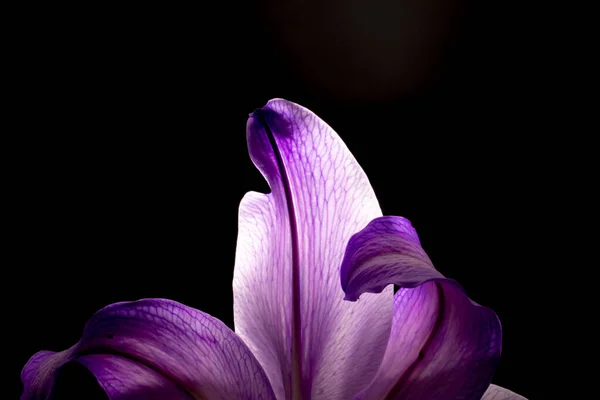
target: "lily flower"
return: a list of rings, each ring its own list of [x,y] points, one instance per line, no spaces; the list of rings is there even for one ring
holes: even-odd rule
[[[250,157],[269,183],[270,194],[247,192],[239,207],[239,228],[233,284],[235,333],[215,317],[171,300],[149,299],[113,304],[97,312],[86,324],[80,342],[62,352],[41,351],[33,356],[22,370],[23,400],[49,399],[59,368],[73,360],[88,368],[111,400],[133,399],[360,400],[466,399],[516,400],[522,397],[490,383],[501,353],[501,325],[494,311],[471,302],[460,285],[437,272],[419,242],[417,233],[405,218],[383,217],[369,180],[343,142],[329,126],[305,107],[277,98],[251,114],[246,128]],[[393,283],[401,287],[394,296]]]

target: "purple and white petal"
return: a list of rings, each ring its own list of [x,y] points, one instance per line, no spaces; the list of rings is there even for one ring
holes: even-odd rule
[[[352,234],[365,227],[370,220],[381,215],[378,203],[366,176],[343,142],[329,126],[309,110],[291,102],[277,99],[251,114],[247,128],[247,140],[252,160],[268,181],[271,194],[248,193],[241,202],[239,216],[239,231],[234,278],[234,314],[236,331],[250,347],[264,368],[272,384],[278,399],[305,398],[335,400],[346,400],[363,388],[373,379],[381,361],[389,335],[392,316],[392,288],[379,295],[366,295],[357,303],[343,302],[344,294],[338,283],[340,267],[346,244]]]
[[[21,375],[25,390],[20,400],[47,400],[60,367],[70,361],[78,361],[91,371],[112,400],[139,398],[169,399],[204,398],[227,400],[232,398],[273,400],[275,397],[263,369],[240,338],[219,320],[209,315],[171,300],[161,299],[146,299],[137,301],[113,304],[97,312],[86,325],[81,340],[73,347],[63,352],[57,353],[42,351],[33,356],[24,368]]]
[[[511,391],[493,384],[488,387],[481,400],[527,400],[526,398]]]
[[[488,387],[500,357],[501,349],[501,326],[495,312],[472,302],[458,283],[445,278],[435,269],[421,247],[416,232],[405,218],[398,217],[382,217],[374,220],[363,230],[353,236],[349,242],[341,270],[342,286],[345,290],[347,299],[356,301],[364,292],[378,292],[391,283],[401,286],[395,296],[395,306],[392,331],[384,359],[377,376],[371,385],[359,398],[378,400],[384,399],[413,400],[421,399],[452,400],[458,399],[479,400]]]

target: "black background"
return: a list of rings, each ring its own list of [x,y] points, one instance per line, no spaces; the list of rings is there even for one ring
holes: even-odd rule
[[[10,39],[15,45],[11,63],[16,67],[11,81],[18,87],[11,102],[16,142],[8,154],[15,158],[8,171],[13,180],[8,266],[16,277],[10,284],[18,294],[12,333],[17,336],[13,399],[20,393],[18,374],[29,357],[40,349],[63,350],[77,341],[88,317],[109,303],[146,297],[169,297],[209,313],[233,327],[231,284],[237,231],[237,209],[244,192],[269,190],[247,155],[244,129],[248,114],[276,96],[303,104],[329,123],[341,136],[369,176],[385,214],[409,217],[421,237],[423,246],[441,272],[463,283],[472,299],[497,311],[504,327],[503,359],[493,381],[530,398],[545,398],[551,390],[544,379],[543,333],[552,323],[540,311],[548,294],[538,277],[550,261],[547,213],[557,210],[546,201],[548,194],[562,189],[549,184],[555,175],[557,161],[536,136],[541,130],[534,106],[553,94],[539,91],[544,69],[539,67],[531,20],[520,19],[518,10],[478,1],[407,1],[392,2],[268,1],[177,8],[161,6],[32,6],[15,11]],[[82,386],[93,381],[77,368],[68,368]],[[65,378],[60,385],[68,392],[69,380]]]

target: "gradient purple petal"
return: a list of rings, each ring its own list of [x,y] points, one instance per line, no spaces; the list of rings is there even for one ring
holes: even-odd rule
[[[78,357],[76,361],[88,368],[97,379],[100,385],[111,400],[137,400],[141,399],[150,400],[193,400],[193,397],[167,378],[150,368],[128,358],[116,355],[102,354],[94,354]]]
[[[97,312],[86,325],[81,340],[70,349],[59,353],[44,351],[33,356],[25,366],[21,376],[25,388],[21,400],[47,399],[50,393],[60,367],[71,360],[78,361],[91,371],[112,400],[139,398],[170,399],[200,398],[221,399],[260,399],[271,400],[276,399],[264,371],[242,340],[220,321],[202,312],[173,301],[164,299],[145,299],[137,301],[113,304]]]
[[[493,384],[488,387],[481,400],[527,400],[526,398],[511,391],[498,386]]]
[[[304,398],[334,400],[346,400],[368,385],[379,367],[390,332],[393,302],[391,288],[380,295],[367,295],[357,303],[343,302],[344,294],[338,283],[340,265],[348,238],[382,213],[366,176],[343,142],[329,126],[309,110],[286,100],[275,99],[251,115],[247,127],[248,146],[252,160],[268,181],[271,194],[248,193],[240,204],[239,231],[234,278],[234,311],[236,331],[249,346],[265,369],[278,399]]]
[[[391,283],[401,287],[395,296],[395,308],[391,335],[383,362],[373,383],[360,397],[361,399],[386,400],[398,399],[479,400],[488,387],[500,357],[501,349],[501,326],[495,312],[472,302],[458,283],[445,278],[436,271],[420,245],[416,232],[405,218],[398,217],[382,217],[374,220],[363,230],[353,236],[349,242],[341,270],[342,285],[345,289],[347,299],[356,300],[365,292],[378,292]]]

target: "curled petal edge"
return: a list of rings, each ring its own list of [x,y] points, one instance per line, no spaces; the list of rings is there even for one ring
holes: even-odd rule
[[[422,248],[416,232],[408,220],[400,217],[384,216],[373,220],[361,231],[352,236],[348,244],[340,272],[341,283],[348,301],[357,301],[363,293],[378,293],[390,284],[399,285],[400,289],[396,294],[393,326],[385,356],[377,376],[371,385],[359,398],[364,399],[398,399],[435,398],[441,400],[460,398],[472,400],[479,400],[489,385],[501,354],[501,326],[498,317],[491,309],[479,305],[469,299],[463,287],[456,281],[446,278],[434,268],[429,258]]]
[[[24,388],[21,400],[47,400],[51,394],[57,376],[62,366],[71,361],[79,362],[91,371],[111,400],[122,400],[136,398],[163,398],[187,400],[195,398],[227,399],[238,398],[257,400],[275,400],[275,396],[264,371],[249,349],[238,336],[219,320],[205,313],[171,300],[163,299],[145,299],[132,302],[116,303],[101,309],[86,324],[81,340],[71,348],[62,352],[41,351],[33,355],[20,373]]]

